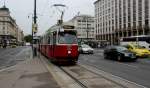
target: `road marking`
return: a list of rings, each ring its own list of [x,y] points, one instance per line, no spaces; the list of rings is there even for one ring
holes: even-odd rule
[[[98,74],[102,75],[104,77],[110,80],[113,80],[115,82],[119,84],[123,85],[123,84],[121,84],[121,81],[122,83],[127,83],[128,84],[129,83],[129,84],[133,84],[133,86],[135,85],[136,86],[139,88],[140,87],[140,88],[148,88],[144,86],[120,77],[122,77],[117,76],[110,73],[104,71],[106,71],[100,70],[101,68],[100,69],[96,69],[100,67],[97,67],[98,66],[92,65],[90,66],[88,64],[86,65],[85,64],[83,65],[83,63],[81,64],[81,62],[79,63],[79,65],[85,67],[86,69],[90,70]],[[117,79],[120,81],[114,80],[114,78]],[[129,86],[129,85],[126,85]],[[97,72],[97,71],[99,71]],[[99,72],[101,72],[99,73]],[[96,68],[95,68],[96,67]],[[131,87],[130,87],[131,88]]]
[[[3,71],[11,69],[15,67],[16,65],[15,66],[11,66],[0,70],[0,72],[4,72]]]
[[[137,66],[131,65],[123,63],[118,63],[120,64],[128,66],[134,68],[140,68]]]
[[[18,62],[17,64],[8,66],[3,66],[1,70],[0,71],[1,72],[5,71],[6,70],[12,69],[13,68],[18,64],[19,64]],[[14,58],[16,58],[22,53],[26,51],[29,51],[30,53],[31,48],[24,48],[26,49],[22,49],[19,53],[14,56]],[[31,56],[31,54],[29,60],[33,57]],[[24,60],[27,61],[28,61],[28,60]],[[16,60],[17,62],[17,59]],[[22,62],[22,61],[21,60],[21,62]]]
[[[116,62],[116,63],[128,66],[134,68],[140,68],[137,66],[131,65],[123,63],[119,62],[121,63]],[[95,62],[86,57],[81,57],[85,59],[84,60],[88,61],[87,60],[90,62]]]

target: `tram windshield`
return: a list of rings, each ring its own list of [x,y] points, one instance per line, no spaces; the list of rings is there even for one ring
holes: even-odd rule
[[[77,40],[76,33],[70,32],[62,32],[64,33],[59,33],[59,36],[58,43],[63,44],[76,44],[77,42]]]

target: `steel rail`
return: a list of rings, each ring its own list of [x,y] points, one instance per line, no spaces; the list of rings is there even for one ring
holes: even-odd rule
[[[60,69],[64,72],[76,82],[82,87],[85,88],[89,88],[87,86],[83,84],[83,83],[73,76],[68,72],[64,69],[62,68],[64,67],[59,66]]]
[[[99,74],[90,70],[79,64],[78,65],[84,68],[94,74],[95,74],[99,76],[101,76],[106,79],[120,86],[124,88],[129,88],[125,86],[110,79]],[[89,66],[94,67],[98,69],[98,67],[94,65],[92,65],[86,62],[83,63]]]

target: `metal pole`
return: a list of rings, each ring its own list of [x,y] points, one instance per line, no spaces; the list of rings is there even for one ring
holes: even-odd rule
[[[37,22],[36,17],[37,19],[36,10],[36,0],[34,0],[34,24],[38,23]]]
[[[35,47],[37,43],[36,39],[35,41],[34,38],[35,34],[36,36],[36,32],[35,32],[34,33],[32,29],[32,38],[33,50],[33,56],[37,56],[37,52],[36,48],[38,47]],[[34,0],[34,18],[33,16],[34,22],[34,26],[33,24],[34,28],[35,31],[37,29],[35,26],[37,24],[37,20],[36,7],[36,0]]]
[[[31,40],[32,46],[32,53],[34,51],[33,48],[33,16],[32,18],[32,42]],[[34,57],[34,52],[33,55]]]

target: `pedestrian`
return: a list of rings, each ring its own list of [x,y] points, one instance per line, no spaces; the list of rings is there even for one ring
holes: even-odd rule
[[[7,43],[5,39],[3,43],[3,48],[6,48],[7,47]]]

